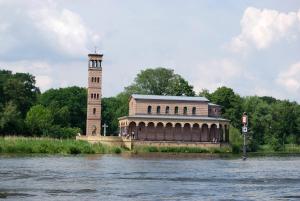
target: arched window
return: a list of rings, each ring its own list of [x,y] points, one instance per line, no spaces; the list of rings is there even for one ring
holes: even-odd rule
[[[196,115],[196,107],[193,107],[192,110],[192,115]]]
[[[187,107],[184,107],[183,110],[183,114],[186,115],[187,115]]]
[[[99,94],[97,94],[97,99],[99,99]]]
[[[89,67],[92,67],[92,61],[89,61]]]
[[[91,99],[93,99],[93,94],[91,94]]]
[[[160,111],[161,107],[159,106],[157,106],[157,114],[160,114]]]
[[[94,82],[94,77],[92,77],[91,80],[91,82]]]
[[[148,114],[151,114],[152,107],[150,106],[149,105],[147,110]]]
[[[96,94],[93,94],[94,98],[95,100],[96,98]]]
[[[98,76],[97,81],[98,84],[100,80],[100,79]]]
[[[95,116],[96,112],[96,108],[93,108],[93,113]]]
[[[178,106],[176,106],[174,112],[176,114],[178,114]]]
[[[169,114],[169,106],[166,106],[166,108],[165,113],[168,114]]]

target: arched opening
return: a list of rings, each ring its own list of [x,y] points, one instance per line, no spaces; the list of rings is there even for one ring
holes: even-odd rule
[[[150,140],[156,140],[156,136],[154,123],[153,122],[149,122],[147,126],[147,139]]]
[[[159,106],[157,106],[157,112],[156,110],[157,114],[160,114],[160,111],[161,107]]]
[[[192,141],[197,142],[201,141],[200,135],[201,137],[201,131],[200,127],[198,123],[194,123],[196,124],[193,124],[192,131]]]
[[[99,99],[99,94],[97,94],[97,99]]]
[[[192,139],[192,134],[191,136],[192,132],[191,134],[191,128],[189,123],[185,123],[183,128],[182,137],[184,141],[191,141]]]
[[[192,115],[196,115],[196,107],[193,107],[192,110]]]
[[[178,114],[178,107],[177,105],[174,109],[174,113],[177,114]]]
[[[187,115],[187,107],[184,107],[183,110],[183,115]]]
[[[91,99],[93,99],[93,94],[91,94]]]
[[[150,114],[151,114],[152,110],[152,107],[149,105],[147,109],[147,113]]]
[[[212,124],[210,130],[210,135],[209,140],[215,143],[219,141],[218,131],[217,126],[216,124]]]
[[[97,114],[96,113],[96,108],[93,108],[93,115]]]
[[[160,141],[163,141],[165,139],[164,132],[164,127],[163,123],[159,122],[156,127],[156,139]]]
[[[167,123],[165,129],[165,140],[170,141],[174,140],[173,139],[173,130],[172,123]]]
[[[206,142],[210,141],[209,140],[209,132],[208,125],[207,124],[203,124],[202,126],[201,137],[201,141]]]
[[[94,77],[92,77],[91,80],[91,82],[94,82]]]
[[[146,131],[146,127],[144,122],[140,122],[138,125],[137,138],[138,139],[144,140],[147,139]]]
[[[174,129],[174,139],[177,141],[181,141],[182,139],[182,131],[181,133],[182,128],[180,123],[176,123]]]
[[[169,114],[169,106],[166,106],[166,108],[165,113],[168,114]]]
[[[100,82],[100,78],[98,76],[97,81],[98,84]]]
[[[128,127],[128,133],[134,140],[135,138],[137,133],[136,124],[135,122],[130,122],[129,126]]]

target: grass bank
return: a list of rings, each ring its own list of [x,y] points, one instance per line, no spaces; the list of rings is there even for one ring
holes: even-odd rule
[[[0,153],[6,153],[29,154],[64,154],[62,155],[71,154],[95,154],[116,153],[118,154],[125,150],[121,149],[123,148],[117,147],[107,146],[99,143],[95,144],[91,144],[85,141],[78,141],[70,139],[71,140],[64,139],[62,140],[49,138],[45,138],[11,137],[0,137]]]
[[[151,153],[155,152],[164,153],[232,153],[231,148],[227,147],[217,148],[209,148],[191,147],[164,147],[146,146],[137,146],[139,147],[134,147],[133,152],[134,153]]]

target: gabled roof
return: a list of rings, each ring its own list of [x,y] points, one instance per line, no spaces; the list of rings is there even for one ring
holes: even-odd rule
[[[206,97],[194,96],[196,97],[188,96],[172,96],[154,95],[148,95],[132,94],[132,96],[131,97],[135,99],[152,100],[163,100],[180,101],[195,101],[208,102],[208,99],[204,98]]]

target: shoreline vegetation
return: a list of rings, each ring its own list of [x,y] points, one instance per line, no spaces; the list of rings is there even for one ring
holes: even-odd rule
[[[234,155],[238,156],[242,154],[239,152],[235,152],[231,147],[213,148],[185,147],[165,147],[143,146],[136,147],[131,150],[121,147],[105,145],[100,143],[92,144],[85,141],[80,141],[72,139],[57,139],[53,138],[33,137],[26,137],[8,136],[6,137],[0,137],[0,154],[54,154],[65,155],[88,154],[114,154],[129,153],[133,154],[156,153],[190,153],[207,154]],[[273,150],[270,146],[264,145],[265,146],[260,146],[257,152],[249,152],[247,156],[263,156],[272,155],[281,156],[292,154],[300,155],[300,146],[298,145],[286,144],[283,149],[278,151]]]

